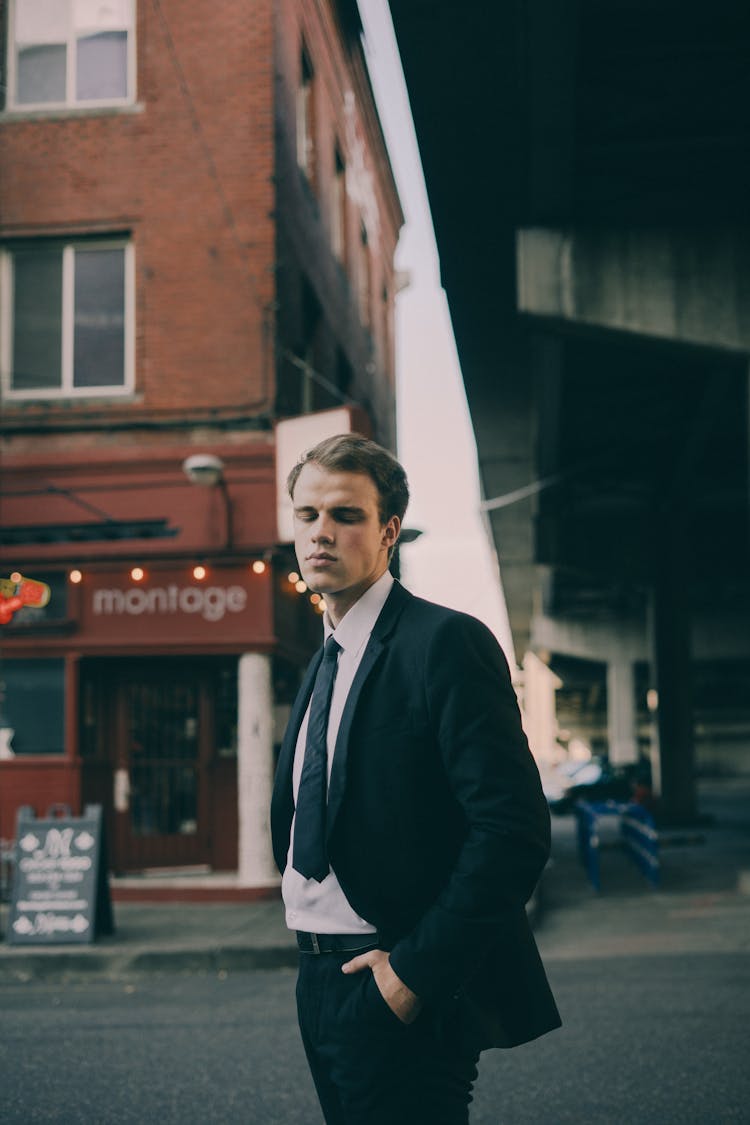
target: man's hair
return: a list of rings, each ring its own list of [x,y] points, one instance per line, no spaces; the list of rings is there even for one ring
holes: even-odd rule
[[[379,517],[384,526],[393,515],[402,521],[409,501],[409,489],[405,471],[396,458],[385,448],[359,434],[353,433],[338,435],[325,439],[304,454],[288,475],[287,484],[289,495],[293,499],[295,487],[302,468],[309,462],[331,472],[355,472],[369,476],[375,485],[379,496]]]

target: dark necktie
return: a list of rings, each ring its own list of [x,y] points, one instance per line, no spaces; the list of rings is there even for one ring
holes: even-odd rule
[[[331,634],[326,642],[323,657],[317,673],[311,699],[303,767],[297,796],[293,851],[293,868],[306,878],[322,882],[329,870],[325,844],[327,799],[327,732],[332,693],[337,667],[337,657],[341,648]]]

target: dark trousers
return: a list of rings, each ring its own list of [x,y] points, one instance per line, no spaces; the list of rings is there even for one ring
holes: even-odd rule
[[[351,953],[301,954],[297,993],[299,1023],[307,1057],[327,1125],[468,1125],[468,1109],[477,1072],[478,1050],[471,1045],[452,1006],[433,1010],[426,1006],[412,1024],[404,1025],[386,1004],[369,969],[348,976],[340,971],[343,963],[355,955]]]

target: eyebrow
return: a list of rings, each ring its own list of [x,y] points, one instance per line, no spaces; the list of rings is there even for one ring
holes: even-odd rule
[[[335,516],[346,515],[364,517],[366,514],[364,509],[358,506],[336,505],[330,509],[331,514]],[[313,513],[319,510],[312,505],[294,507],[295,514]]]

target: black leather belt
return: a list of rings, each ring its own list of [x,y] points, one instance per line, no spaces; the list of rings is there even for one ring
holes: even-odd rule
[[[297,942],[299,950],[303,953],[315,954],[337,952],[354,953],[372,949],[378,947],[378,934],[318,934],[300,931],[296,931]]]

